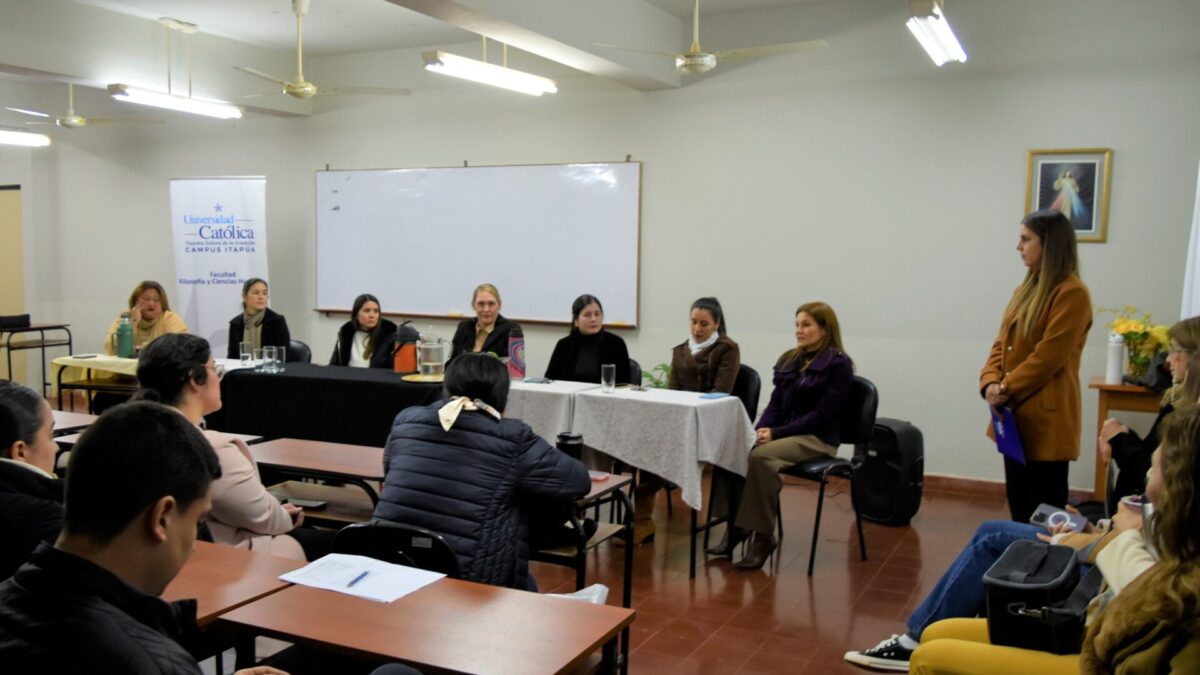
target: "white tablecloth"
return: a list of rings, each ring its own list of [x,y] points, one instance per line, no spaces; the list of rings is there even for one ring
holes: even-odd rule
[[[753,426],[740,399],[731,396],[715,399],[703,399],[699,393],[656,389],[642,391],[619,389],[609,395],[595,389],[575,394],[573,431],[582,434],[584,443],[632,465],[654,473],[680,486],[683,499],[694,510],[702,507],[702,472],[704,463],[716,465],[742,476],[746,475],[749,453],[755,438]]]
[[[558,433],[572,430],[572,425],[575,395],[579,392],[599,388],[600,384],[565,381],[553,381],[541,384],[515,381],[511,386],[507,405],[504,413],[504,417],[519,419],[525,422],[540,436],[554,446]]]

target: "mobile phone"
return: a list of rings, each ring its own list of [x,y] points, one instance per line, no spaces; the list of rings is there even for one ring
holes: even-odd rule
[[[299,507],[310,510],[321,510],[327,507],[327,501],[296,498],[289,498],[287,502]]]
[[[1065,524],[1067,525],[1066,531],[1080,532],[1085,528],[1088,522],[1085,516],[1070,512],[1062,508],[1043,503],[1039,505],[1030,518],[1030,523],[1048,528]]]

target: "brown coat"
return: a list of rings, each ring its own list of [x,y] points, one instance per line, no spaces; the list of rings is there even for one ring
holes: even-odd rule
[[[740,363],[740,351],[737,343],[723,335],[711,346],[703,350],[695,358],[691,353],[687,341],[673,348],[670,374],[668,380],[668,389],[702,392],[718,392],[731,393],[738,374]]]
[[[981,393],[992,383],[1001,384],[1010,398],[1006,405],[1013,410],[1026,458],[1033,461],[1061,461],[1078,459],[1080,453],[1081,413],[1079,372],[1081,354],[1092,322],[1092,307],[1088,289],[1077,276],[1071,276],[1052,291],[1045,308],[1038,317],[1028,338],[1018,330],[1016,318],[1011,311],[1006,311],[1000,330],[980,375],[979,385]],[[988,436],[994,438],[992,426],[988,424]]]
[[[1195,615],[1196,597],[1185,593],[1181,595],[1183,615],[1169,610],[1163,599],[1164,586],[1172,583],[1168,577],[1170,573],[1163,565],[1158,565],[1142,574],[1124,590],[1118,594],[1090,627],[1082,648],[1079,671],[1083,674],[1152,675],[1163,673],[1200,673],[1200,619]]]

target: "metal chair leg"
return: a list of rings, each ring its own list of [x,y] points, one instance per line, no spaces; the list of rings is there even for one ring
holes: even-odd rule
[[[776,502],[776,519],[778,534],[778,541],[781,542],[783,538],[782,513],[781,508],[781,496],[777,493]]]
[[[815,519],[813,535],[807,574],[811,577],[814,569],[815,555],[819,538],[819,531],[827,482],[827,476],[823,476],[820,482],[820,486]]]
[[[855,496],[854,481],[853,470],[848,477],[850,488],[850,493],[853,510],[855,514],[857,531],[860,550],[861,560],[866,562],[867,558],[865,547],[865,541],[858,502]]]

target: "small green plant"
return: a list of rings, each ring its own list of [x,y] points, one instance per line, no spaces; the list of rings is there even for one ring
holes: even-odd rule
[[[669,378],[671,368],[668,363],[660,363],[648,371],[642,370],[643,383],[647,386],[655,388],[666,388]]]

